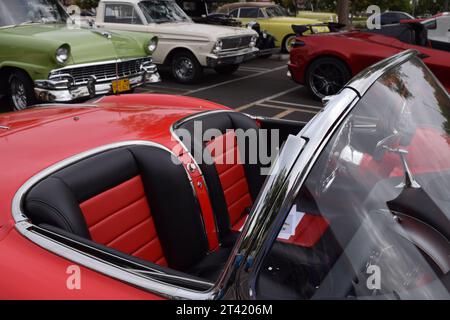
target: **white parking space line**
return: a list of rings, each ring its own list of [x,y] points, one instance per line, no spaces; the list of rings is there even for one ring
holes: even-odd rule
[[[278,93],[250,103],[239,107],[234,110],[241,111],[242,111],[256,105],[263,103],[268,100],[274,99],[281,96],[299,89],[299,87],[298,86],[294,87],[284,91]]]
[[[290,110],[303,112],[308,113],[315,114],[319,111],[307,110],[308,109],[295,108],[279,106],[271,104],[265,103],[259,103],[261,104],[257,104],[257,106],[261,106],[266,107],[283,110]]]
[[[267,71],[269,70],[273,70],[270,68],[266,68],[254,67],[240,66],[239,70],[242,71],[259,72]]]
[[[309,105],[305,104],[288,102],[277,100],[269,100],[266,102],[272,103],[284,105],[289,106],[304,107],[313,109],[320,110],[323,108],[319,106]]]
[[[290,114],[296,111],[297,111],[297,109],[289,108],[291,109],[286,109],[286,110],[274,116],[274,118],[279,119],[281,119]]]
[[[224,85],[230,84],[235,82],[247,79],[256,77],[272,72],[284,69],[286,69],[286,65],[264,71],[258,72],[247,76],[241,77],[227,81],[222,82],[212,85],[200,88],[183,93],[182,95],[189,95],[202,91],[207,90],[218,87]]]

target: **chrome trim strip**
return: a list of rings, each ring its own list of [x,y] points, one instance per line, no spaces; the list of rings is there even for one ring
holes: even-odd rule
[[[212,114],[222,113],[237,112],[233,110],[228,110],[222,109],[224,110],[213,110],[201,112],[187,117],[179,120],[170,126],[170,131],[172,138],[180,144],[184,150],[186,154],[188,154],[192,161],[195,165],[199,173],[202,177],[203,181],[203,185],[208,195],[210,194],[208,184],[207,184],[202,171],[198,163],[186,146],[180,139],[175,132],[181,125],[187,122],[195,119],[202,116]],[[219,235],[218,225],[216,216],[213,211],[213,216],[217,235]],[[202,213],[202,220],[204,229],[206,234],[206,227]],[[196,197],[198,202],[200,200]]]
[[[69,260],[116,279],[126,282],[167,298],[176,299],[189,299],[200,300],[217,298],[218,294],[217,284],[208,291],[202,292],[189,289],[173,285],[157,280],[147,278],[106,262],[58,242],[52,240],[29,229],[33,227],[40,228],[33,225],[22,211],[21,203],[23,197],[27,192],[31,188],[37,183],[51,174],[85,158],[110,150],[128,146],[140,145],[156,147],[166,151],[176,157],[174,153],[164,146],[153,142],[140,140],[127,141],[109,144],[86,151],[73,156],[59,162],[43,170],[31,178],[20,187],[14,196],[12,203],[12,213],[15,223],[15,227],[18,232],[34,243],[49,251]],[[191,181],[190,176],[183,164],[183,168]]]
[[[103,61],[94,62],[90,63],[78,64],[68,65],[64,67],[56,69],[51,70],[50,73],[51,75],[53,72],[57,72],[69,69],[79,68],[86,67],[103,65],[120,63],[125,62],[127,62],[135,60],[146,59],[150,59],[151,63],[152,59],[151,55],[148,56],[140,57],[133,58],[119,59]]]

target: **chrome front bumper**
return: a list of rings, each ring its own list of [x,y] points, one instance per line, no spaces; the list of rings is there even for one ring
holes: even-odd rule
[[[255,47],[249,48],[239,50],[217,53],[219,54],[211,54],[207,56],[207,67],[215,67],[223,65],[239,64],[243,62],[251,59],[256,57],[259,51],[259,49]]]
[[[60,80],[35,80],[35,94],[38,99],[43,102],[69,102],[87,98],[92,98],[99,95],[113,94],[112,85],[113,80],[97,82],[94,75],[88,82],[82,85],[73,85],[68,79]],[[142,65],[140,73],[129,76],[130,88],[133,89],[148,83],[156,83],[161,81],[161,78],[158,72],[155,64]]]

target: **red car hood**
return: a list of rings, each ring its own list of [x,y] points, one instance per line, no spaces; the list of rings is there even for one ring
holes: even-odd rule
[[[368,42],[389,46],[400,49],[404,49],[404,44],[400,41],[392,37],[382,35],[378,34],[358,31],[349,31],[345,32],[341,32],[325,34],[317,34],[313,36],[328,36],[341,38],[345,38],[349,40],[361,41]]]
[[[177,121],[190,115],[204,111],[226,108],[216,104],[193,98],[168,96],[164,95],[135,95],[129,96],[106,97],[94,103],[77,106],[73,105],[65,106],[43,106],[20,112],[0,115],[0,125],[10,127],[9,129],[0,129],[0,146],[1,154],[0,161],[2,182],[0,186],[0,227],[11,220],[11,202],[14,195],[21,185],[33,176],[47,167],[73,155],[104,145],[122,141],[137,140],[147,140],[162,144],[170,149],[175,145],[175,141],[171,138],[170,128]]]

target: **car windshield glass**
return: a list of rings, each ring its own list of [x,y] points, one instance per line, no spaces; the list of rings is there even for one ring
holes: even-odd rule
[[[450,97],[419,59],[414,58],[384,74],[369,90],[342,122],[319,156],[294,202],[280,233],[264,263],[258,282],[260,298],[320,299],[324,298],[430,299],[450,299]]]
[[[66,23],[67,16],[63,9],[56,0],[2,0],[0,3],[0,27],[11,26],[32,23]]]
[[[269,17],[280,17],[287,16],[287,14],[285,10],[282,7],[278,6],[272,6],[266,8],[266,12]]]
[[[156,23],[179,22],[190,21],[190,18],[186,14],[174,1],[166,0],[149,0],[140,2],[139,5],[144,14],[145,18],[147,19],[148,23]]]

